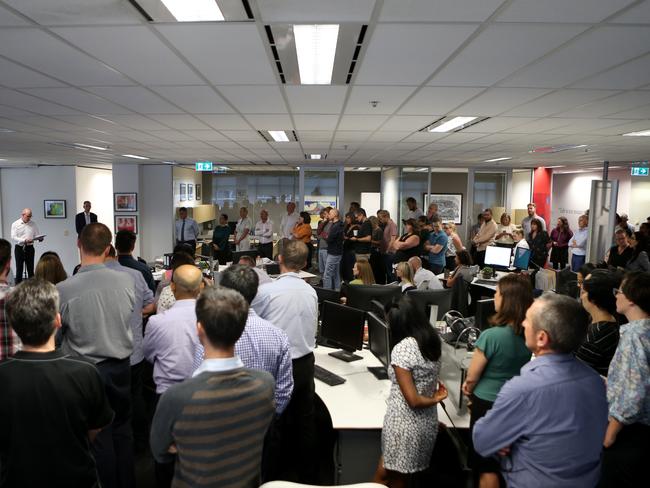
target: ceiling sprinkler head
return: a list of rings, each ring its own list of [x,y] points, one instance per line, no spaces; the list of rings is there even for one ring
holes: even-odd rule
[[[372,107],[372,108],[376,108],[377,106],[380,102],[376,100],[373,100],[369,102]]]

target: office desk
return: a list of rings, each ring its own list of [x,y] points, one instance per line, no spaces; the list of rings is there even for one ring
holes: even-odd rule
[[[479,272],[479,275],[475,277],[472,281],[472,286],[476,286],[481,287],[494,292],[496,291],[496,285],[492,285],[477,283],[477,280],[482,279]],[[507,274],[509,274],[509,272],[499,271],[496,272],[496,277],[497,281]]]
[[[348,363],[327,355],[335,349],[319,346],[314,351],[316,364],[346,379],[346,383],[335,386],[329,386],[315,379],[316,392],[328,408],[338,438],[335,459],[337,469],[336,478],[337,484],[355,483],[372,480],[381,452],[381,431],[386,410],[386,403],[390,390],[390,380],[379,380],[366,369],[370,366],[380,366],[380,363],[368,349],[355,352],[364,359]],[[455,361],[443,348],[442,362],[451,364],[445,369],[448,379],[443,381],[448,390],[460,391],[460,385],[455,378],[461,376],[452,374]],[[445,403],[455,425],[460,428],[469,428],[469,414],[458,415],[448,399]],[[438,406],[438,420],[450,426],[448,419],[441,406]]]

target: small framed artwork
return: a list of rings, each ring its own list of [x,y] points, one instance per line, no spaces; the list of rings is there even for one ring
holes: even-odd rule
[[[115,215],[115,231],[128,231],[132,232],[136,234],[138,233],[137,219],[137,215]]]
[[[180,183],[180,187],[179,193],[180,197],[180,201],[186,201],[187,199],[187,184],[183,183]]]
[[[187,200],[190,201],[194,200],[194,185],[192,184],[188,184],[187,187]]]
[[[436,203],[438,206],[438,216],[442,222],[453,222],[457,225],[462,225],[463,194],[459,193],[450,193],[430,194],[428,195],[423,193],[424,208],[427,209],[430,203]]]
[[[66,200],[44,200],[44,218],[61,219],[65,219],[67,215],[66,206]]]
[[[114,193],[114,211],[119,212],[137,212],[137,193]]]
[[[195,192],[196,200],[200,200],[202,199],[201,188],[201,184],[196,184],[195,186],[196,190]]]

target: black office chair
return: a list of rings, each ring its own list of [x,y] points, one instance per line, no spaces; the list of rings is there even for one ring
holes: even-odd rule
[[[321,304],[325,301],[330,301],[336,303],[340,303],[340,291],[336,290],[329,289],[316,286],[312,286],[316,292],[318,299],[318,303]]]
[[[370,303],[375,300],[385,306],[392,301],[401,297],[401,287],[390,285],[352,285],[344,284],[341,288],[341,295],[347,297],[347,305],[366,311],[373,311],[375,307]]]
[[[578,297],[580,292],[577,279],[577,273],[573,272],[570,268],[567,267],[556,272],[556,285],[555,289],[556,293],[569,296],[574,298]]]
[[[451,289],[445,289],[441,290],[412,290],[407,292],[407,295],[420,307],[427,317],[429,316],[429,307],[432,305],[437,305],[437,320],[441,320],[444,315],[451,309],[452,291]]]
[[[258,252],[255,248],[250,250],[242,251],[236,251],[232,252],[232,261],[235,265],[236,264],[238,263],[240,258],[245,255],[247,256],[251,256],[254,260],[258,257]]]

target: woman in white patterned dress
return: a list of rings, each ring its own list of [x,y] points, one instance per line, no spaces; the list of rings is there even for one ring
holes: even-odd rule
[[[394,346],[391,352],[391,367],[388,374],[392,384],[382,431],[382,455],[373,481],[392,487],[405,487],[409,474],[420,472],[428,468],[438,429],[437,412],[437,403],[447,398],[447,391],[442,383],[438,382],[440,366],[441,342],[436,330],[430,326],[423,312],[406,296],[399,301],[388,306],[386,312],[386,318],[390,327]]]

